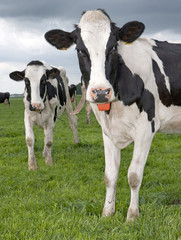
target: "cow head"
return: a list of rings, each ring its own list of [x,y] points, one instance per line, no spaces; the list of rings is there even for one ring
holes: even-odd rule
[[[59,70],[55,68],[48,70],[42,62],[38,61],[31,61],[27,66],[25,70],[21,71],[16,71],[9,74],[10,78],[16,81],[23,81],[24,79],[25,85],[25,101],[30,103],[29,104],[29,109],[32,111],[37,111],[41,112],[44,108],[44,103],[46,99],[47,87],[47,80],[55,78],[58,73]]]
[[[46,33],[45,37],[47,41],[58,49],[66,49],[75,43],[81,71],[87,92],[86,93],[86,100],[90,102],[99,103],[113,102],[119,95],[117,78],[119,77],[120,73],[117,66],[122,64],[122,59],[118,51],[119,43],[117,42],[121,41],[127,44],[131,43],[137,39],[140,36],[144,29],[144,24],[136,21],[130,22],[126,24],[121,28],[119,28],[113,23],[111,21],[106,12],[98,8],[98,10],[84,12],[78,24],[73,32],[67,32],[60,30],[52,30]]]

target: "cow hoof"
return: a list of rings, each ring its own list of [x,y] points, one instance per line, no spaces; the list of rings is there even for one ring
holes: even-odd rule
[[[52,158],[48,158],[50,159],[46,159],[45,162],[47,165],[52,166],[53,164]]]
[[[29,170],[35,170],[39,167],[37,167],[36,159],[37,158],[33,157],[29,159],[28,158],[28,162]]]
[[[29,165],[29,170],[37,170],[38,169],[37,165],[33,164],[35,165]]]
[[[114,215],[115,211],[115,209],[109,209],[109,210],[105,208],[104,208],[102,212],[102,217],[108,217]]]
[[[129,208],[127,214],[127,220],[125,221],[129,222],[133,222],[135,219],[136,218],[139,216],[139,210],[137,209],[133,210],[132,208]]]
[[[76,144],[80,143],[79,139],[77,139],[73,142]]]

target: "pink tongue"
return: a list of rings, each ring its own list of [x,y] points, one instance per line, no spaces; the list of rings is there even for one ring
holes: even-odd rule
[[[106,111],[110,110],[110,102],[103,104],[97,104],[99,111]]]

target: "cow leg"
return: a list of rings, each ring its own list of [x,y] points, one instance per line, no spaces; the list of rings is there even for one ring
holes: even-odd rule
[[[92,109],[91,108],[90,104],[88,103],[86,107],[86,112],[87,120],[87,124],[90,124],[90,118]]]
[[[70,103],[67,98],[66,108],[65,112],[68,118],[70,126],[73,132],[74,137],[74,141],[75,143],[79,143],[78,133],[77,128],[77,118],[76,116],[71,114],[71,112],[73,112],[71,101]]]
[[[54,124],[52,119],[50,119],[50,120],[46,125],[44,128],[44,146],[43,155],[45,158],[45,163],[49,165],[52,165],[53,164],[51,152],[52,150],[53,136],[53,132]]]
[[[25,110],[25,116],[24,120],[25,124],[26,138],[26,142],[28,150],[28,160],[29,170],[35,170],[37,169],[37,165],[35,156],[34,151],[34,137],[33,128],[33,124],[31,120],[31,118],[26,112]]]
[[[128,180],[131,190],[131,199],[129,208],[127,214],[127,221],[132,221],[136,218],[135,217],[139,216],[139,191],[141,186],[141,182],[142,182],[144,168],[150,148],[152,140],[154,135],[148,133],[149,131],[149,127],[144,127],[143,125],[142,129],[147,129],[146,132],[141,131],[138,131],[137,137],[134,142],[134,148],[133,157],[130,165],[128,171]]]
[[[76,109],[77,106],[77,99],[75,94],[74,99],[74,105]]]
[[[102,216],[109,216],[115,213],[115,202],[116,188],[118,175],[120,163],[120,158],[121,156],[120,151],[121,153],[120,149],[116,148],[115,146],[109,138],[103,133],[104,148],[105,156],[105,175],[104,180],[105,178],[106,192],[106,197],[104,206],[102,214]]]

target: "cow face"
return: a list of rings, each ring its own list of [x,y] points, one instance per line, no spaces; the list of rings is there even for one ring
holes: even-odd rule
[[[25,101],[27,100],[29,103],[29,109],[32,111],[37,111],[41,112],[44,108],[44,103],[46,99],[47,87],[47,80],[51,78],[55,78],[55,77],[57,73],[58,69],[55,69],[47,70],[43,63],[39,61],[31,61],[27,66],[25,70],[21,72],[17,71],[10,73],[10,78],[11,78],[16,81],[20,81],[24,80],[25,84]]]
[[[70,33],[60,30],[52,30],[46,33],[45,37],[48,42],[59,49],[64,49],[70,47],[74,42],[76,46],[80,69],[84,80],[87,91],[86,96],[86,100],[90,102],[102,103],[114,101],[118,94],[117,88],[118,68],[122,63],[121,57],[118,52],[118,44],[119,40],[130,43],[137,39],[144,30],[144,25],[138,21],[128,23],[121,28],[116,27],[111,21],[108,15],[102,10],[97,10],[95,11],[88,11],[83,14],[78,25],[74,31]]]

